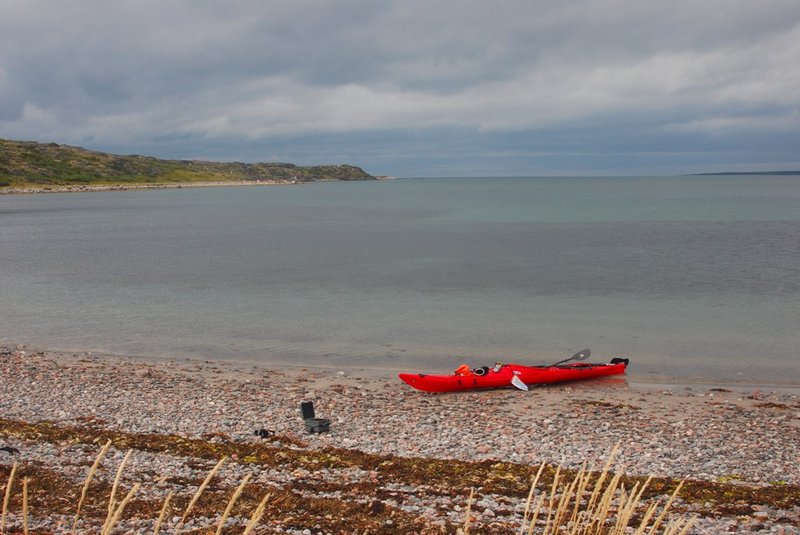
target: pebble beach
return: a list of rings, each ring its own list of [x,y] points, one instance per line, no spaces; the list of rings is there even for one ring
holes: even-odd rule
[[[360,525],[330,512],[320,516],[272,512],[261,521],[258,533],[453,532],[471,515],[471,533],[517,533],[524,514],[525,496],[510,486],[451,482],[422,479],[386,468],[421,461],[427,467],[458,463],[459,470],[497,470],[500,462],[510,474],[536,470],[542,463],[568,471],[586,465],[599,470],[618,446],[610,468],[630,476],[685,480],[719,490],[750,491],[758,498],[743,500],[677,498],[675,510],[697,518],[689,533],[800,533],[800,400],[795,391],[737,386],[719,387],[632,384],[623,377],[535,388],[526,393],[512,389],[450,394],[430,394],[412,390],[391,375],[356,369],[278,368],[248,363],[183,359],[164,360],[85,353],[46,351],[19,346],[0,348],[0,485],[5,485],[13,464],[42,472],[79,489],[102,444],[85,437],[115,432],[113,442],[95,478],[97,485],[110,484],[128,448],[133,450],[120,483],[125,489],[140,483],[138,499],[160,503],[167,493],[189,497],[217,460],[168,448],[123,446],[147,436],[215,445],[231,454],[215,480],[215,492],[228,496],[246,476],[252,485],[287,493],[287,500],[332,500],[341,508],[367,508]],[[73,513],[42,505],[30,513],[31,530],[40,533],[68,532]],[[178,514],[167,515],[162,532],[213,532],[222,509],[216,514],[195,516],[183,526]],[[306,434],[299,408],[302,401],[313,401],[317,416],[331,420],[329,432]],[[119,533],[153,533],[154,517],[137,517],[134,510],[116,526]],[[269,455],[298,460],[270,466],[236,453],[252,445]],[[354,461],[304,465],[303,456],[328,454],[335,451],[339,460],[352,454]],[[22,532],[22,521],[14,498],[7,519],[11,533]],[[76,526],[85,533],[99,533],[99,521],[87,514]],[[231,533],[240,533],[248,519],[233,513],[225,524]]]

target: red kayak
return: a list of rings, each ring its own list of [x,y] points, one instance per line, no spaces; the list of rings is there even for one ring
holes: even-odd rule
[[[515,386],[527,391],[527,385],[584,380],[601,377],[624,374],[629,360],[624,358],[615,358],[609,363],[592,364],[579,362],[546,366],[529,366],[514,364],[499,364],[492,368],[484,367],[471,370],[466,366],[462,366],[452,375],[402,373],[398,375],[401,380],[416,389],[429,392],[446,392]]]

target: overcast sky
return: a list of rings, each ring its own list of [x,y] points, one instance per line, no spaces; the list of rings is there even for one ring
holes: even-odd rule
[[[137,153],[169,158],[253,161],[288,161],[300,164],[353,163],[372,173],[405,176],[672,174],[695,172],[800,169],[800,0],[656,0],[390,1],[368,0],[323,1],[107,0],[0,0],[0,137],[61,143],[124,154]]]

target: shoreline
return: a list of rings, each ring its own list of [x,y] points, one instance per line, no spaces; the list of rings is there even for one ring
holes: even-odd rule
[[[254,181],[231,181],[189,182],[167,183],[148,183],[93,185],[89,184],[81,185],[52,185],[37,187],[9,187],[0,188],[0,195],[35,194],[62,193],[81,193],[115,191],[174,189],[210,187],[245,186],[269,186],[292,185],[311,183],[293,180],[279,181],[256,180]],[[316,182],[323,182],[329,180],[317,180]]]
[[[16,461],[36,486],[38,477],[56,478],[77,491],[105,436],[114,442],[110,458],[96,477],[106,489],[128,447],[134,454],[123,488],[139,481],[150,504],[172,491],[185,502],[208,471],[223,454],[232,456],[216,484],[217,515],[242,477],[249,474],[259,492],[279,492],[283,501],[328,500],[337,511],[352,507],[361,533],[452,533],[463,521],[471,488],[477,493],[472,507],[477,533],[518,532],[531,475],[540,464],[577,471],[584,462],[598,470],[618,444],[621,451],[610,466],[636,479],[652,475],[669,485],[688,477],[687,490],[677,505],[678,512],[698,517],[696,533],[752,533],[766,529],[798,534],[800,520],[800,399],[782,392],[645,388],[623,382],[588,381],[536,388],[528,392],[506,389],[446,394],[420,393],[385,375],[376,376],[357,369],[286,367],[207,359],[168,359],[0,347],[0,444],[19,453],[0,452],[0,485]],[[352,525],[311,512],[321,505],[305,510],[274,506],[269,533],[342,533]],[[306,435],[300,413],[302,401],[313,401],[317,416],[331,420],[329,433]],[[38,524],[43,531],[69,524],[71,517],[52,512]],[[131,518],[124,529],[153,531],[151,521]],[[211,527],[218,517],[210,513],[195,521],[195,529]],[[262,440],[253,432],[265,428],[273,437]],[[155,506],[142,503],[137,510],[152,511]],[[724,496],[739,496],[733,504]]]
[[[170,355],[126,354],[86,348],[57,348],[31,344],[20,344],[0,340],[0,345],[30,353],[46,353],[66,356],[82,354],[118,362],[134,363],[138,362],[147,363],[206,364],[215,363],[226,366],[251,367],[255,369],[275,369],[288,370],[295,373],[305,369],[319,373],[333,375],[343,371],[348,375],[358,375],[367,379],[396,381],[401,384],[397,377],[398,373],[450,373],[446,370],[422,369],[412,369],[387,365],[330,365],[311,363],[288,364],[284,362],[201,356],[192,354]],[[582,384],[611,386],[623,384],[632,389],[648,391],[655,390],[693,390],[728,389],[742,393],[749,393],[753,391],[764,391],[791,394],[800,396],[800,382],[779,382],[767,380],[740,379],[729,379],[698,376],[673,376],[650,373],[636,373],[636,360],[633,356],[630,367],[624,376],[615,376],[596,379],[587,383],[579,382],[568,383],[577,386]],[[462,358],[454,368],[462,363]],[[591,360],[603,361],[599,358]]]

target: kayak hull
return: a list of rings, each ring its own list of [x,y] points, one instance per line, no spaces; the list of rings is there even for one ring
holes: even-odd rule
[[[535,384],[542,384],[585,380],[602,377],[624,374],[628,363],[628,359],[615,359],[610,363],[594,364],[576,363],[557,366],[528,366],[513,364],[503,365],[497,372],[490,368],[483,376],[472,373],[465,375],[444,375],[417,373],[402,373],[398,376],[403,382],[416,389],[428,392],[447,392],[494,388],[510,387],[515,376],[526,385]]]

